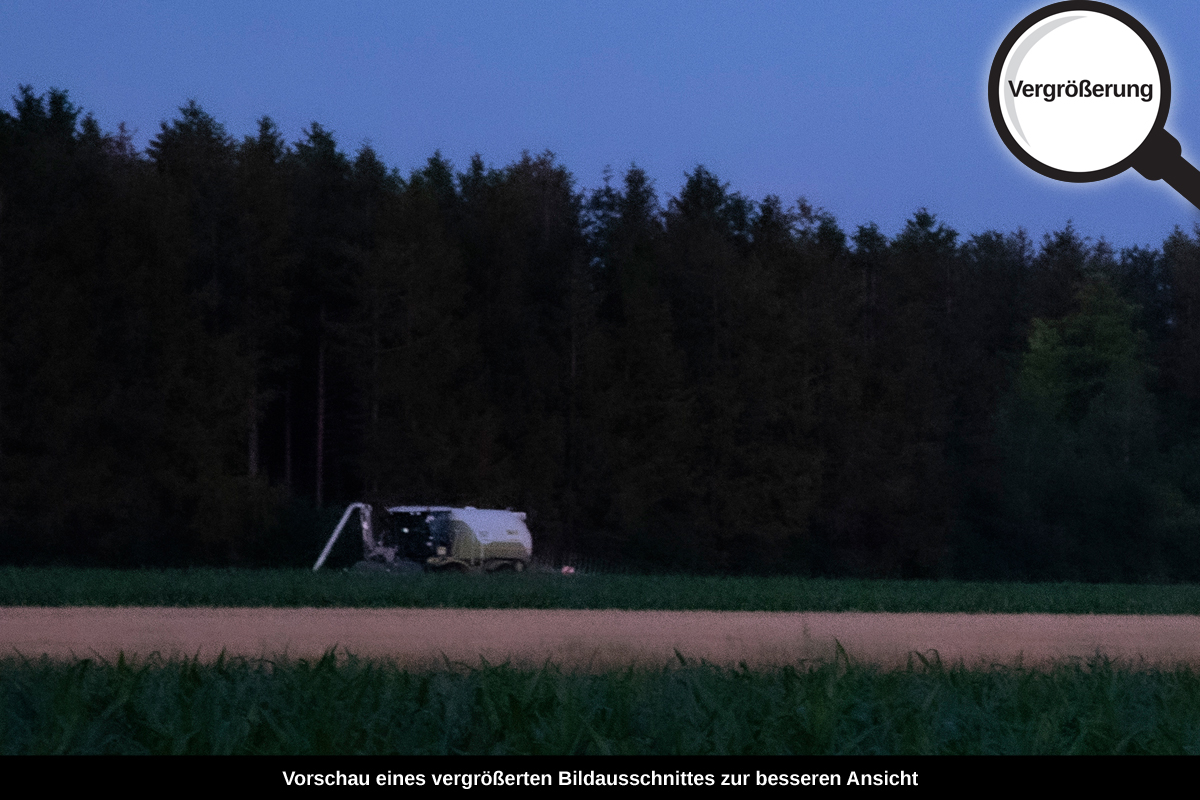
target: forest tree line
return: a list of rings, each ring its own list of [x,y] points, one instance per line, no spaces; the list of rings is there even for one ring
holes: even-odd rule
[[[667,200],[637,166],[587,191],[549,153],[490,168],[477,156],[460,172],[438,153],[407,176],[387,167],[369,145],[350,155],[316,122],[290,144],[268,117],[240,141],[192,101],[138,152],[124,128],[106,133],[61,92],[20,87],[12,113],[0,111],[0,563],[285,565],[311,563],[345,503],[359,501],[513,507],[528,511],[536,552],[658,570],[1046,580],[1200,580],[1200,233],[1177,230],[1157,249],[1112,247],[1068,227],[1035,243],[1022,231],[961,236],[922,208],[893,239],[869,224],[847,233],[828,212],[771,196],[751,201],[699,166]]]

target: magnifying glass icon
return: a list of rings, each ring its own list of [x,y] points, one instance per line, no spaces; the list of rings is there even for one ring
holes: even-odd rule
[[[989,103],[995,127],[1010,151],[1027,166],[1041,174],[1062,181],[1081,183],[1113,177],[1131,167],[1148,179],[1163,180],[1200,209],[1200,172],[1183,158],[1181,144],[1164,129],[1171,97],[1170,77],[1162,50],[1147,29],[1129,14],[1105,3],[1076,0],[1051,4],[1024,18],[1005,38],[994,59],[989,79]]]

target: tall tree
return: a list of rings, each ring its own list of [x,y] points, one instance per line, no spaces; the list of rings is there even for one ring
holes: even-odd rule
[[[535,157],[527,154],[504,170],[486,170],[478,157],[459,179],[462,199],[460,225],[469,291],[468,301],[475,309],[479,330],[480,369],[488,401],[495,410],[495,418],[479,432],[480,441],[464,474],[471,476],[480,502],[525,505],[541,516],[539,524],[550,542],[562,537],[566,524],[561,504],[554,500],[564,492],[564,478],[571,473],[567,441],[572,389],[571,368],[572,325],[576,313],[575,274],[584,267],[585,259],[581,200],[570,174],[548,153]]]
[[[290,244],[292,206],[283,164],[287,148],[274,122],[266,116],[259,120],[257,137],[247,136],[237,147],[235,173],[235,206],[238,210],[238,242],[229,301],[239,347],[247,363],[245,402],[247,456],[245,469],[252,480],[264,474],[262,423],[269,407],[286,398],[286,369],[294,365],[295,334],[289,318],[290,290],[297,258]],[[287,464],[279,472],[288,473]]]
[[[620,190],[611,186],[593,193],[588,208],[593,281],[597,295],[598,335],[588,355],[589,369],[588,393],[582,413],[585,428],[579,450],[581,513],[596,532],[592,553],[619,553],[632,560],[678,563],[688,553],[681,543],[694,515],[693,478],[693,401],[686,384],[683,355],[673,340],[674,327],[662,270],[663,219],[654,186],[644,171],[634,165],[625,173]]]
[[[309,397],[313,423],[311,443],[314,504],[319,508],[326,504],[328,443],[349,443],[349,431],[330,430],[329,423],[342,419],[344,394],[330,389],[345,385],[342,364],[331,360],[332,330],[351,315],[349,295],[351,281],[347,245],[347,214],[351,167],[348,157],[339,149],[333,134],[314,121],[295,144],[287,161],[291,168],[295,197],[294,240],[299,256],[298,279],[294,287],[293,304],[296,327],[302,337],[304,359],[293,381],[310,388]],[[345,464],[346,450],[338,449],[336,461],[339,467],[337,493],[340,500],[355,492],[354,478]],[[331,399],[336,399],[337,409],[329,408]]]
[[[1005,448],[1014,558],[1023,566],[1027,577],[1098,580],[1134,580],[1169,575],[1163,548],[1161,490],[1151,464],[1156,460],[1155,403],[1147,388],[1150,367],[1146,361],[1146,334],[1133,326],[1137,311],[1104,282],[1086,285],[1080,296],[1080,310],[1057,321],[1035,320],[1012,397],[1004,405],[1000,431]]]

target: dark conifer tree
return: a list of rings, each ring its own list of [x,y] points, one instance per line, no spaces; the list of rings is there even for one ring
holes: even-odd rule
[[[586,419],[580,452],[581,517],[590,521],[596,538],[579,546],[594,553],[620,553],[636,561],[681,564],[680,545],[695,513],[693,492],[694,456],[693,401],[686,382],[683,356],[674,343],[672,315],[662,273],[663,219],[654,188],[644,171],[634,166],[626,172],[620,190],[609,186],[592,194],[589,204],[594,281],[600,330],[589,360],[589,392],[583,414]]]
[[[291,242],[293,209],[283,163],[288,149],[272,119],[265,117],[259,120],[257,137],[247,136],[237,148],[235,172],[235,204],[238,211],[238,249],[235,256],[230,303],[240,349],[246,361],[245,416],[247,453],[246,470],[248,477],[286,486],[290,467],[286,444],[287,371],[295,366],[296,336],[290,316],[291,293],[298,259]],[[273,425],[263,426],[273,409]],[[270,453],[270,471],[263,453]]]
[[[353,439],[350,431],[339,426],[352,395],[346,391],[350,382],[335,333],[352,314],[351,287],[347,229],[351,166],[348,157],[339,149],[333,134],[314,121],[294,145],[287,160],[291,174],[295,207],[293,240],[298,257],[297,281],[293,288],[293,323],[300,337],[300,360],[291,382],[295,400],[297,428],[304,432],[300,419],[310,420],[311,427],[297,439],[306,446],[296,457],[311,468],[298,472],[312,477],[296,487],[303,492],[310,486],[316,507],[324,507],[327,497],[341,503],[361,492],[351,468]]]

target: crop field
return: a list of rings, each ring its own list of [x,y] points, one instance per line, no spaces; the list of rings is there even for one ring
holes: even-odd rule
[[[892,612],[1200,615],[1200,585],[1035,584],[981,583],[945,581],[847,580],[759,577],[654,576],[595,574],[562,575],[541,573],[477,575],[441,574],[402,576],[333,571],[285,570],[114,570],[63,568],[0,568],[0,606],[316,607],[377,608],[478,608],[679,610],[809,612]]]
[[[905,670],[882,671],[844,661],[768,672],[693,664],[672,669],[618,671],[597,675],[567,672],[551,664],[530,671],[487,665],[412,672],[381,663],[327,658],[274,664],[234,658],[207,665],[187,660],[133,664],[126,662],[0,660],[0,752],[7,754],[81,753],[108,754],[741,754],[1200,754],[1200,675],[1190,671],[1129,671],[1100,660],[1042,671],[1015,669],[972,671],[917,660]]]
[[[801,658],[768,666],[716,662],[675,651],[669,661],[581,669],[554,658],[534,663],[459,654],[419,666],[345,650],[316,655],[227,653],[213,657],[138,652],[55,658],[12,648],[0,655],[0,754],[80,753],[225,754],[896,754],[1200,754],[1200,673],[1194,665],[1140,664],[1096,654],[1034,665],[1008,662],[973,668],[918,647],[899,665],[882,666],[833,640],[833,658]],[[1105,620],[1134,620],[1137,629],[1200,615],[1200,587],[1181,585],[1004,584],[534,573],[484,576],[440,575],[393,576],[342,572],[205,570],[147,571],[0,568],[0,630],[25,614],[87,611],[150,619],[218,615],[231,633],[234,615],[300,616],[296,630],[314,627],[322,616],[366,614],[401,619],[402,639],[419,635],[408,621],[439,615],[429,630],[476,631],[473,615],[520,615],[524,628],[492,625],[505,641],[534,636],[538,616],[626,614],[610,627],[625,635],[637,620],[672,614],[670,627],[680,619],[805,619],[892,621],[968,615],[968,627],[1025,614],[1043,628],[1058,615],[1073,629]],[[712,635],[737,650],[757,633],[739,640],[725,629]],[[483,634],[467,643],[482,654]]]

